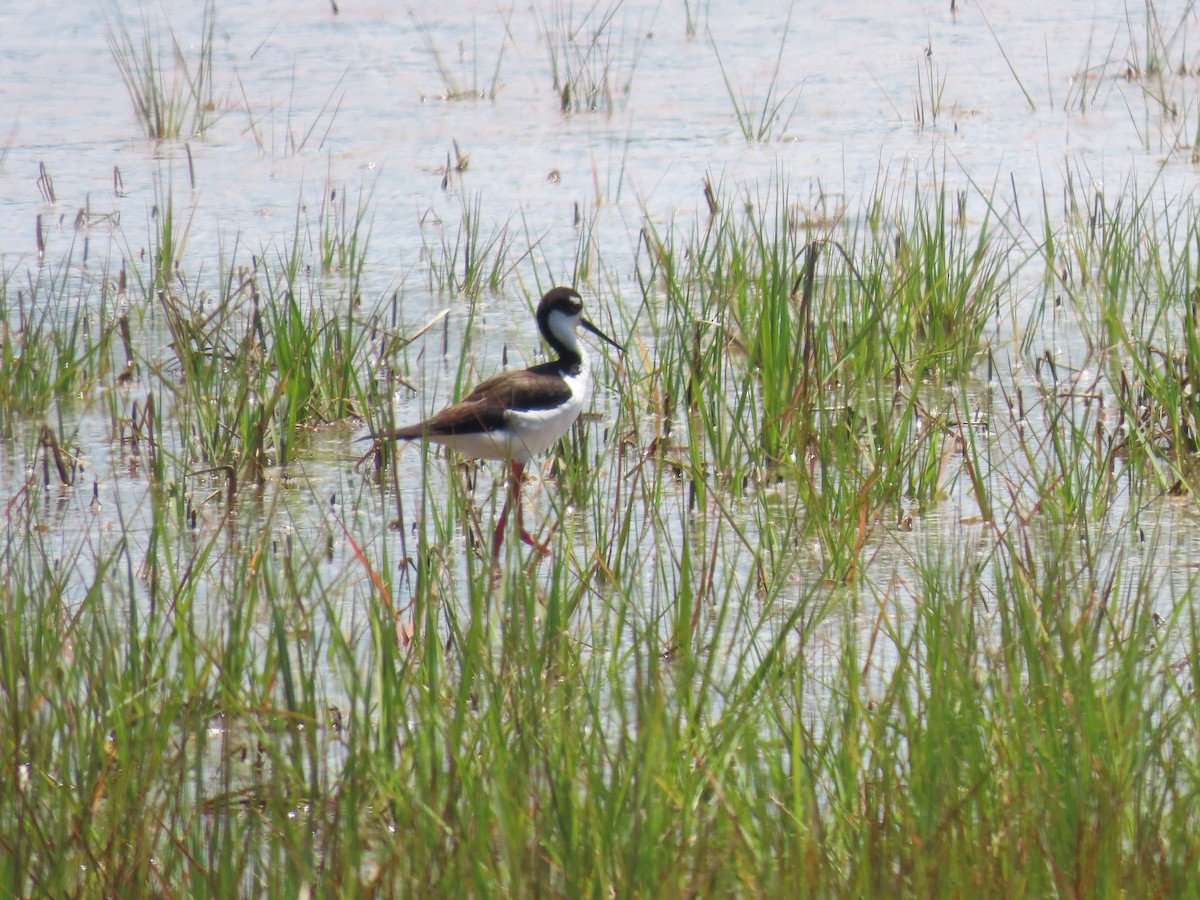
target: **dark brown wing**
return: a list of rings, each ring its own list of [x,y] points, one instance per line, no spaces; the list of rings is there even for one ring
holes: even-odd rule
[[[463,400],[460,405],[476,402],[494,402],[506,409],[516,411],[549,409],[567,402],[571,397],[571,391],[556,363],[549,363],[527,369],[503,372],[479,384]]]
[[[480,400],[460,403],[442,410],[422,422],[379,434],[379,438],[395,440],[409,440],[432,436],[478,433],[500,429],[505,423],[504,409],[495,403]]]
[[[444,409],[424,421],[377,435],[380,439],[409,440],[429,436],[479,433],[504,428],[507,412],[549,409],[567,402],[571,396],[570,386],[561,378],[558,367],[551,363],[529,369],[501,373],[479,384],[460,402]]]

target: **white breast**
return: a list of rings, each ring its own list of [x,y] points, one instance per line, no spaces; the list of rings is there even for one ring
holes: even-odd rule
[[[513,433],[513,458],[523,462],[545,451],[567,433],[579,416],[590,396],[591,390],[591,377],[586,361],[579,374],[566,376],[566,381],[572,393],[568,403],[550,409],[536,410],[510,411],[508,415],[509,430]]]
[[[430,435],[429,439],[455,450],[468,457],[480,459],[510,460],[527,464],[535,456],[544,452],[569,431],[588,401],[591,391],[591,375],[585,359],[579,374],[564,376],[572,394],[565,404],[549,409],[508,411],[506,419],[506,428],[498,431],[448,435]]]

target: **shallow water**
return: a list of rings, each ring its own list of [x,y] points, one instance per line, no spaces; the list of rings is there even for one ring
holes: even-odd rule
[[[182,267],[198,283],[234,254],[276,253],[299,233],[306,241],[327,191],[368,204],[370,244],[359,290],[370,307],[396,294],[401,322],[410,332],[448,308],[451,315],[408,354],[418,394],[398,393],[396,419],[413,419],[451,395],[467,331],[477,377],[538,354],[527,298],[552,282],[572,281],[584,219],[603,259],[586,286],[591,316],[613,335],[640,302],[632,266],[643,219],[681,230],[705,214],[704,181],[750,187],[785,180],[798,206],[815,218],[838,217],[883,184],[929,183],[943,174],[951,191],[970,191],[976,217],[981,194],[1036,236],[1043,206],[1056,216],[1066,181],[1087,178],[1089,190],[1119,194],[1126,184],[1155,182],[1156,196],[1189,197],[1196,179],[1190,142],[1200,120],[1195,54],[1187,51],[1185,3],[1157,7],[1160,20],[1185,22],[1170,48],[1154,48],[1143,22],[1124,5],[1065,2],[1032,9],[1026,4],[939,4],[842,2],[815,11],[773,2],[749,16],[732,4],[615,3],[596,73],[600,110],[563,113],[550,62],[557,35],[567,28],[595,29],[586,5],[452,2],[415,13],[385,4],[269,2],[216,7],[216,107],[205,135],[160,144],[143,138],[105,39],[116,6],[16,1],[0,10],[0,266],[12,292],[38,278],[37,218],[42,218],[48,268],[68,255],[86,303],[98,302],[88,277],[123,257],[135,266],[150,239],[152,211],[168,197],[188,229]],[[134,541],[145,524],[147,483],[114,443],[110,405],[123,412],[147,390],[142,384],[93,404],[65,404],[45,416],[85,448],[101,504],[83,490],[68,493],[44,519],[70,557],[70,548],[130,526]],[[296,531],[307,541],[330,527],[320,514],[330,499],[356,496],[357,433],[349,425],[318,434],[289,476],[274,475],[266,494],[295,505]],[[516,247],[502,292],[482,294],[473,318],[460,298],[431,286],[443,239],[452,241],[465,209],[478,202],[484,235],[505,235]],[[909,583],[906,546],[934,535],[953,543],[975,512],[961,480],[948,500],[919,518],[909,537],[889,536],[870,555],[881,584]],[[747,142],[739,130],[721,69],[742,97],[768,97],[778,56],[779,113],[761,142]],[[0,500],[15,496],[33,464],[36,421],[0,446]],[[163,34],[169,21],[185,54],[195,52],[201,5],[167,2],[143,7]],[[1036,352],[1078,362],[1086,351],[1072,326],[1053,325],[1033,340]],[[1022,332],[1038,291],[1019,282],[995,326],[999,336]],[[1191,513],[1168,505],[1163,511],[1171,544],[1190,557],[1200,537]],[[345,279],[318,278],[322,303],[348,303]],[[1168,68],[1157,79],[1128,79],[1158,51]],[[422,483],[420,453],[401,455],[405,483]],[[612,410],[613,379],[602,370],[596,410]],[[339,538],[331,576],[356,564]],[[53,203],[38,189],[39,166],[53,178]],[[82,208],[94,224],[77,234],[73,223]],[[216,480],[194,489],[200,499],[221,489]],[[444,99],[449,86],[482,96]],[[136,33],[136,7],[121,6]]]
[[[249,247],[287,234],[301,196],[318,197],[325,180],[353,191],[363,182],[372,190],[372,285],[381,290],[419,268],[421,216],[455,211],[458,192],[480,192],[489,219],[524,218],[549,265],[562,267],[575,206],[605,206],[605,221],[633,226],[644,206],[655,217],[693,214],[702,203],[702,179],[724,175],[747,185],[782,170],[798,193],[810,182],[830,197],[859,198],[884,171],[924,166],[932,153],[984,186],[995,184],[1001,202],[1011,202],[1013,180],[1027,214],[1038,210],[1043,179],[1051,193],[1068,164],[1111,183],[1159,169],[1166,193],[1187,189],[1193,173],[1188,152],[1175,152],[1168,138],[1198,116],[1185,102],[1175,123],[1159,116],[1140,85],[1120,77],[1146,40],[1122,6],[1067,2],[1036,12],[1014,3],[950,13],[949,5],[900,4],[881,17],[873,4],[841,3],[814,14],[794,10],[780,68],[778,94],[790,93],[768,143],[748,144],[737,129],[717,58],[744,96],[766,97],[789,5],[769,4],[755,17],[718,5],[695,9],[697,35],[689,38],[684,10],[653,3],[620,3],[612,20],[612,108],[600,114],[561,115],[542,28],[584,12],[564,3],[508,7],[456,2],[414,21],[403,9],[345,4],[338,15],[316,0],[305,4],[264,3],[216,13],[216,121],[203,139],[190,139],[198,192],[191,242],[198,249],[238,233]],[[40,162],[54,178],[58,212],[68,216],[89,203],[143,221],[156,176],[187,197],[187,169],[181,147],[144,141],[105,41],[105,16],[91,4],[16,3],[0,11],[0,95],[11,136],[0,195],[0,244],[6,263],[34,252],[34,215],[43,211],[35,181]],[[199,4],[167,3],[145,14],[162,28],[164,14],[185,47],[195,48]],[[457,83],[495,92],[495,100],[438,100],[445,90],[429,47],[435,48]],[[441,190],[442,168],[456,140],[470,165],[451,191]],[[925,73],[932,66],[942,111],[934,118]],[[1183,34],[1169,64],[1191,64]],[[113,166],[120,168],[127,196],[112,197]],[[913,122],[916,106],[926,106],[924,128]],[[1159,8],[1160,19],[1171,21],[1181,13]]]

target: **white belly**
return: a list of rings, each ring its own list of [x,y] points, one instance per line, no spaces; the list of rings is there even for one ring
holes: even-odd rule
[[[566,434],[579,416],[590,394],[590,374],[586,367],[581,373],[567,379],[571,389],[571,396],[567,403],[550,409],[511,411],[507,414],[506,427],[503,431],[439,436],[431,436],[432,439],[469,457],[483,459],[511,460],[526,464],[535,456],[544,452]]]
[[[570,402],[562,406],[547,410],[510,412],[508,417],[509,429],[514,434],[513,445],[531,457],[542,453],[557,442],[562,436],[566,434],[577,419],[583,407],[583,397],[573,396]]]
[[[431,435],[430,440],[455,450],[466,457],[476,459],[514,460],[520,462],[528,462],[528,456],[519,454],[519,445],[514,439],[514,435],[508,430],[496,432],[486,432],[451,435]]]

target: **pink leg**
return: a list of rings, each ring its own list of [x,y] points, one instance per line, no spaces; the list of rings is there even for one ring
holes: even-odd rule
[[[523,526],[523,507],[521,494],[525,478],[525,468],[523,463],[513,461],[511,465],[511,484],[493,538],[493,556],[498,559],[504,536],[510,504],[516,503],[518,528],[521,540],[538,551],[541,556],[549,555],[548,544],[539,544]]]
[[[503,544],[507,523],[508,514],[512,496],[511,489],[506,491],[505,502],[495,528],[493,539],[493,558],[498,561],[500,554],[500,550]],[[519,500],[518,501],[518,513],[520,509]]]
[[[537,550],[541,556],[549,555],[548,542],[540,545],[523,526],[523,503],[521,502],[523,486],[525,481],[524,465],[515,463],[512,467],[513,483],[513,493],[517,507],[517,514],[518,524],[521,540],[529,546]]]

